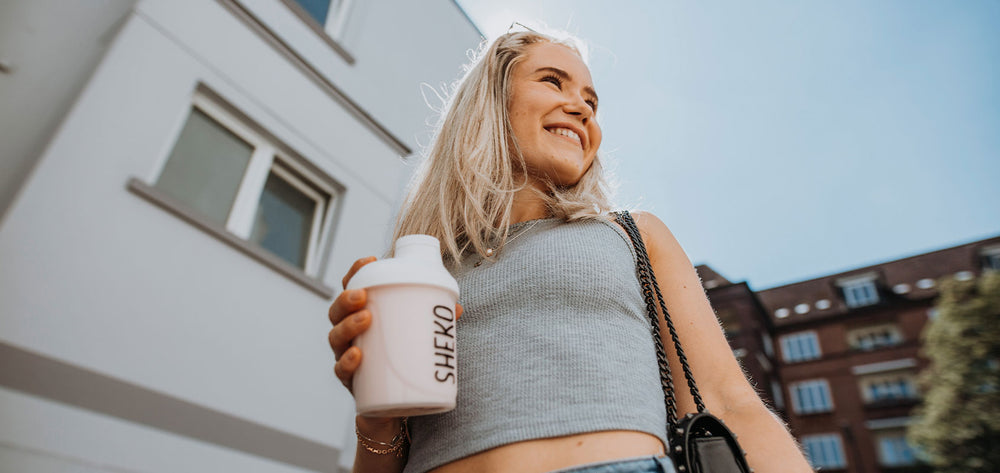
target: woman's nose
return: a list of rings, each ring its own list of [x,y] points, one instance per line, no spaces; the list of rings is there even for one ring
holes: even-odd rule
[[[585,98],[578,96],[573,98],[568,99],[563,108],[566,113],[580,117],[584,124],[593,116],[593,110],[587,102]]]

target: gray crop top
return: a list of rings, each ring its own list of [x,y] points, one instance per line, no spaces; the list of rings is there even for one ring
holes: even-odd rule
[[[457,324],[458,380],[457,408],[451,412],[410,418],[411,447],[404,473],[420,473],[472,454],[518,441],[606,430],[632,430],[654,434],[666,445],[666,417],[655,352],[636,275],[633,247],[622,229],[612,222],[594,220],[566,223],[553,218],[515,224],[507,243],[495,262],[486,261],[477,267],[480,256],[471,254],[453,273],[459,283],[465,312]]]

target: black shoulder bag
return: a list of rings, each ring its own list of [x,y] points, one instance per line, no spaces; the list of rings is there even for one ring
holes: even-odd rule
[[[721,421],[706,410],[672,321],[668,314],[663,298],[654,276],[646,249],[634,220],[627,211],[615,213],[616,221],[626,232],[632,241],[637,257],[637,275],[640,281],[656,350],[667,413],[667,427],[670,455],[679,473],[752,473],[746,462],[745,453],[737,442],[736,437]],[[688,413],[680,420],[678,416],[671,372],[661,339],[657,312],[657,302],[665,319],[689,388],[697,408],[697,413]]]

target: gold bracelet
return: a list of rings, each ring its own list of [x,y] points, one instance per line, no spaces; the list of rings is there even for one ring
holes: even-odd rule
[[[388,443],[382,442],[368,437],[359,432],[356,424],[355,430],[359,443],[363,447],[369,452],[379,455],[385,455],[395,453],[397,457],[403,457],[404,447],[408,442],[407,418],[403,417],[401,424],[401,431]]]

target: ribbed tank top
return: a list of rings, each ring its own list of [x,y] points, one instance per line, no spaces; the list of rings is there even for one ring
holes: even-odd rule
[[[635,254],[626,234],[612,221],[592,220],[567,223],[556,219],[543,219],[513,225],[506,245],[493,263],[471,254],[453,272],[459,284],[464,312],[457,324],[458,385],[457,408],[444,414],[410,417],[411,447],[404,473],[420,473],[461,458],[512,442],[607,430],[635,430],[656,435],[666,445],[666,416],[654,347],[635,270]]]

